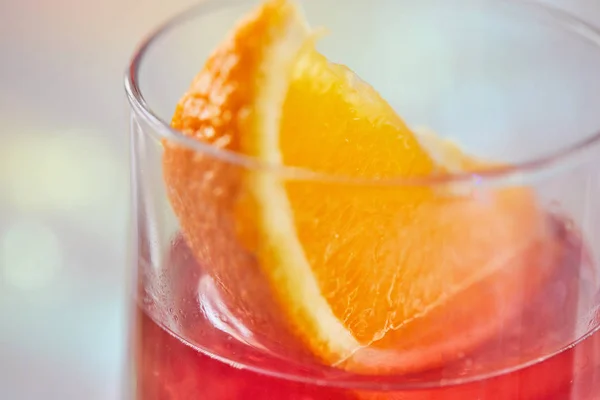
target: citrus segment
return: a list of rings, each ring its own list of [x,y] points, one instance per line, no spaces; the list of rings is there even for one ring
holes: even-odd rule
[[[341,179],[315,179],[281,175],[271,169],[246,168],[221,158],[165,143],[164,174],[170,200],[186,239],[198,259],[218,283],[229,306],[258,337],[279,348],[305,355],[305,349],[325,362],[364,372],[387,370],[408,372],[432,366],[477,346],[509,318],[518,305],[516,301],[541,284],[546,270],[531,254],[547,240],[545,224],[532,193],[525,188],[483,189],[458,194],[438,187],[382,184],[380,178],[422,177],[477,164],[454,148],[451,153],[455,167],[439,164],[440,157],[433,157],[376,91],[343,66],[332,64],[314,50],[311,35],[297,9],[286,0],[269,0],[237,27],[232,37],[218,47],[178,105],[171,125],[190,137],[220,148],[252,156],[268,164],[301,167]],[[402,351],[411,356],[388,357]],[[368,180],[362,184],[345,178]],[[532,277],[524,289],[525,276]],[[438,321],[447,321],[443,330]],[[498,317],[490,322],[490,312]]]

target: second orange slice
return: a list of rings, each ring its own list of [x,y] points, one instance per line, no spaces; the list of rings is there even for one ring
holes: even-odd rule
[[[543,281],[548,270],[535,255],[540,246],[550,246],[545,222],[532,192],[524,188],[484,189],[464,193],[441,187],[383,184],[384,179],[430,176],[448,169],[434,159],[380,95],[345,67],[331,63],[314,50],[312,35],[296,6],[285,0],[270,0],[239,24],[231,37],[216,50],[179,104],[171,125],[186,135],[219,148],[252,156],[265,165],[286,165],[316,172],[316,177],[232,162],[225,157],[197,153],[173,144],[165,143],[164,172],[169,196],[185,237],[198,260],[214,278],[229,306],[262,341],[313,355],[324,362],[367,373],[386,371],[409,372],[434,366],[472,349],[494,333]]]

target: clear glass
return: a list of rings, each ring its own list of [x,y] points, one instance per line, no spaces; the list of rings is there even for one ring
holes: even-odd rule
[[[132,318],[132,398],[139,400],[230,399],[398,399],[593,400],[600,394],[600,270],[600,33],[587,23],[535,1],[501,0],[323,0],[302,2],[310,23],[329,29],[318,48],[330,59],[347,65],[378,90],[412,127],[424,126],[459,143],[469,153],[511,166],[428,179],[355,180],[294,168],[262,164],[257,160],[186,138],[168,126],[174,107],[210,54],[235,23],[255,2],[210,1],[201,3],[163,25],[143,43],[133,59],[126,78],[126,90],[131,106],[131,144],[134,235],[132,250],[137,287]],[[422,337],[400,343],[396,360],[406,368],[371,375],[321,364],[275,329],[271,294],[258,288],[259,270],[251,256],[260,243],[240,243],[233,221],[232,203],[244,198],[244,187],[223,184],[220,176],[238,177],[249,173],[284,184],[319,188],[322,198],[350,204],[372,204],[383,195],[404,196],[419,190],[448,190],[459,194],[440,211],[445,216],[467,204],[479,204],[492,218],[464,229],[445,229],[442,217],[431,226],[448,248],[460,252],[464,244],[477,247],[480,240],[499,243],[478,260],[486,265],[500,260],[497,271],[508,280],[489,280],[456,294],[456,307],[438,312],[424,331],[435,336],[429,348],[412,348]],[[504,232],[493,224],[493,211],[502,212],[502,193],[522,189],[534,194],[541,211],[539,229],[530,232],[519,251],[503,257]],[[164,150],[167,145],[175,147],[180,157],[192,157],[198,165],[194,173],[180,175],[179,184],[191,189],[177,192],[180,204],[202,203],[195,225],[185,236],[172,206],[164,175],[170,164]],[[348,221],[340,235],[365,229],[366,221]],[[443,344],[460,337],[474,345],[458,349]],[[366,347],[362,360],[378,361]]]

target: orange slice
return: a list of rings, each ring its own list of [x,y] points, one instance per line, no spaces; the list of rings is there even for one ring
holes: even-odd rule
[[[313,37],[298,9],[286,0],[269,0],[237,26],[232,36],[217,48],[178,105],[171,125],[188,136],[218,148],[250,155],[267,164],[300,167],[328,175],[367,181],[323,180],[279,174],[272,169],[248,168],[222,158],[165,143],[164,175],[170,200],[185,237],[196,258],[217,282],[230,309],[268,346],[298,356],[308,353],[324,362],[360,372],[414,371],[446,362],[480,344],[497,331],[540,284],[549,268],[542,268],[532,254],[547,241],[545,223],[532,192],[524,188],[482,189],[466,193],[440,187],[383,184],[380,179],[427,176],[453,168],[441,164],[422,144],[378,93],[345,67],[331,63],[314,50]],[[452,148],[452,163],[461,167],[476,164]]]

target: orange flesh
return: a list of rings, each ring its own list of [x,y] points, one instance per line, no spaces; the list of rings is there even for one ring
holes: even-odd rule
[[[386,371],[408,372],[433,366],[475,347],[495,332],[545,279],[550,262],[534,257],[535,249],[552,245],[546,235],[545,222],[532,192],[525,188],[483,189],[460,195],[449,188],[336,184],[302,180],[282,180],[278,183],[285,193],[294,230],[294,238],[278,237],[263,222],[272,210],[282,206],[253,188],[252,171],[169,144],[165,144],[164,171],[169,197],[187,241],[196,256],[220,286],[229,305],[253,332],[270,344],[297,351],[299,357],[311,353],[324,362],[367,373]],[[373,178],[426,176],[446,170],[445,165],[437,165],[398,116],[375,91],[342,66],[333,65],[315,51],[307,51],[295,63],[282,111],[278,147],[283,164],[341,176]],[[291,5],[285,0],[270,0],[238,27],[233,37],[218,48],[178,105],[171,125],[189,136],[217,147],[261,157],[262,130],[256,128],[262,111],[258,100],[269,77],[262,69],[264,59],[296,15]],[[323,336],[325,329],[311,312],[315,298],[297,299],[290,292],[295,284],[287,274],[287,263],[306,262],[330,311],[358,345],[349,349],[335,343],[336,335]],[[277,240],[300,242],[304,259],[287,259]],[[465,157],[464,165],[473,164]]]

